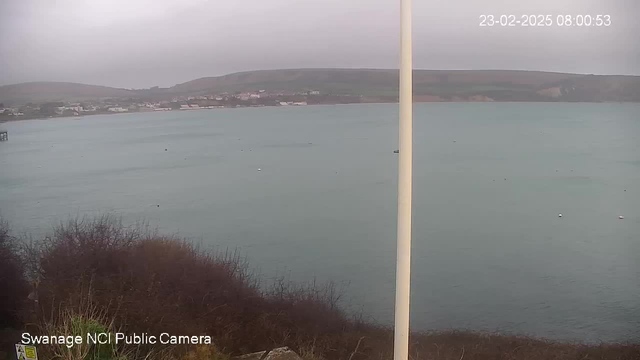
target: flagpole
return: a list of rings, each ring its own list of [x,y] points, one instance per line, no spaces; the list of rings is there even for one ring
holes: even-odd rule
[[[412,105],[413,101],[412,90],[412,43],[411,0],[401,0],[401,61],[399,75],[399,99],[400,107],[399,134],[398,200],[397,245],[396,291],[395,310],[394,354],[394,360],[408,360],[410,299],[411,236],[412,212]]]

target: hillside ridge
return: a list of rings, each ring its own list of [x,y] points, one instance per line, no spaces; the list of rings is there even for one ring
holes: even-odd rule
[[[168,88],[128,89],[68,82],[32,82],[0,86],[0,103],[19,104],[30,102],[61,101],[76,101],[131,97],[140,98],[163,98],[220,93],[248,92],[260,90],[290,92],[318,91],[324,94],[381,98],[382,101],[393,101],[398,92],[398,70],[389,69],[309,68],[301,69],[261,70],[237,72],[219,76],[204,77],[181,83]],[[419,101],[452,101],[476,99],[483,101],[570,101],[603,102],[607,101],[640,102],[640,76],[622,75],[601,75],[519,70],[430,70],[415,69],[414,74],[414,93]]]

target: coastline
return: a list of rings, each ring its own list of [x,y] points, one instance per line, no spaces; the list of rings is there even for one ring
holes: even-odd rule
[[[79,120],[85,117],[101,115],[122,115],[146,113],[186,112],[212,110],[238,109],[257,108],[294,108],[314,106],[360,105],[375,104],[398,104],[398,101],[375,101],[373,102],[328,103],[322,103],[302,105],[277,106],[250,106],[226,107],[211,109],[206,108],[192,109],[173,109],[169,111],[115,112],[90,113],[68,116],[57,116],[39,117],[21,118],[6,120],[0,120],[0,124],[17,122],[21,121],[38,120],[51,120],[77,118]],[[601,102],[585,101],[492,101],[477,101],[467,100],[465,101],[414,101],[413,104],[439,104],[462,103],[492,103],[497,104],[508,103],[510,104],[517,103],[557,104],[640,104],[640,102],[628,101],[605,101]]]

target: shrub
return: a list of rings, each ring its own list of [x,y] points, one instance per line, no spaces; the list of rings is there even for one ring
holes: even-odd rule
[[[25,269],[19,251],[17,240],[11,234],[7,222],[0,217],[0,290],[0,321],[0,328],[5,327],[14,327],[20,324],[20,314],[25,304],[29,290],[28,283],[25,277]]]
[[[86,333],[113,333],[113,321],[108,318],[105,312],[89,304],[83,304],[78,309],[66,308],[54,314],[48,321],[43,323],[39,333],[49,335],[62,334],[66,336],[81,336],[84,341],[80,344],[76,344],[71,347],[61,344],[55,344],[40,347],[40,357],[45,359],[78,360],[100,360],[127,359],[123,351],[123,347],[119,347],[114,344],[91,344],[86,341]]]

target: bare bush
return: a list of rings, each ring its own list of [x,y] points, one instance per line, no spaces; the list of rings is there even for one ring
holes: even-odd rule
[[[19,325],[20,321],[19,315],[26,302],[28,293],[28,284],[25,277],[25,269],[20,254],[20,249],[17,239],[12,236],[10,230],[8,223],[0,216],[0,290],[0,321],[0,328]]]

